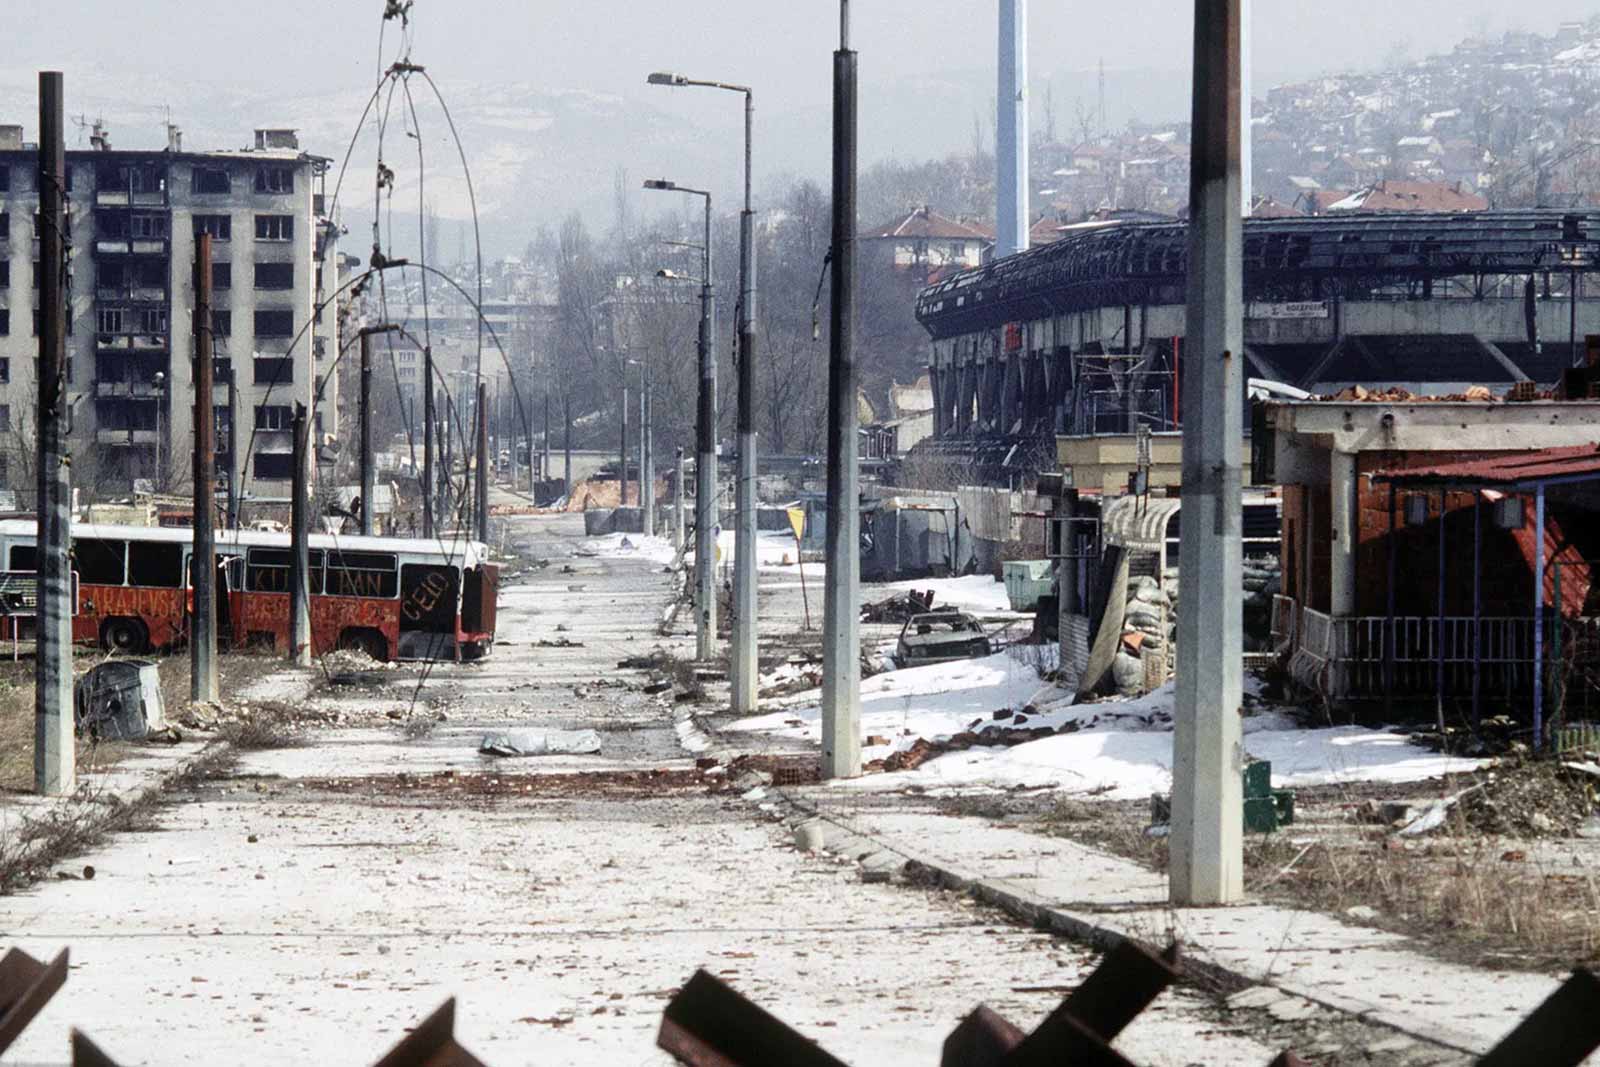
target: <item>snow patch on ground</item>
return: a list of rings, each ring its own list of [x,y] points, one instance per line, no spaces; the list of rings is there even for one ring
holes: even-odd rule
[[[892,595],[909,591],[925,592],[931,590],[935,593],[934,608],[951,607],[971,612],[992,613],[1012,613],[1004,583],[995,581],[991,576],[984,574],[950,578],[915,580],[863,586],[863,602],[881,601]]]
[[[1071,695],[1039,677],[1039,664],[1047,670],[1054,668],[1055,646],[1027,646],[1028,652],[1004,652],[986,657],[882,673],[864,681],[861,686],[861,720],[863,737],[882,736],[891,743],[865,748],[864,757],[871,761],[908,746],[919,736],[931,740],[966,731],[974,721],[989,724],[996,709],[1018,710],[1031,703],[1040,707],[1037,715],[1030,714],[1027,726],[1056,726],[1070,719]],[[735,721],[726,729],[821,743],[821,690],[812,690],[775,702],[785,710]]]
[[[670,539],[633,533],[615,533],[586,539],[585,546],[602,558],[626,558],[643,559],[663,565],[670,564],[676,560],[676,552]]]
[[[1138,799],[1171,789],[1173,684],[1138,699],[1085,704],[1045,714],[1027,725],[1058,725],[1067,719],[1080,723],[1082,729],[1005,748],[976,747],[939,756],[915,770],[863,777],[841,784],[843,788],[889,792],[913,787],[931,792],[1044,788],[1105,800]],[[1484,761],[1449,757],[1413,744],[1403,735],[1386,730],[1347,726],[1304,730],[1289,709],[1265,707],[1244,719],[1244,747],[1250,757],[1271,761],[1274,786],[1291,788],[1354,782],[1408,782],[1477,769]],[[1246,678],[1247,703],[1260,702],[1260,681]]]

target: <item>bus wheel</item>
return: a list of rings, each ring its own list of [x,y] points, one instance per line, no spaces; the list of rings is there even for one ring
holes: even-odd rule
[[[113,618],[106,621],[101,628],[100,643],[104,650],[127,654],[140,654],[148,650],[148,634],[142,622],[131,618]]]
[[[373,660],[384,662],[389,659],[387,639],[380,633],[372,630],[358,629],[344,631],[340,638],[339,649],[363,653]]]

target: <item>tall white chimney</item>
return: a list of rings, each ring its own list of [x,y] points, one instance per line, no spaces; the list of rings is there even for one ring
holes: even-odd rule
[[[998,74],[996,140],[997,256],[1010,255],[1028,249],[1030,222],[1029,197],[1029,123],[1027,93],[1027,0],[999,0]]]
[[[1244,217],[1252,215],[1253,199],[1253,123],[1252,94],[1253,87],[1252,32],[1253,0],[1240,0],[1240,58],[1241,76],[1240,80],[1241,164],[1241,197]]]

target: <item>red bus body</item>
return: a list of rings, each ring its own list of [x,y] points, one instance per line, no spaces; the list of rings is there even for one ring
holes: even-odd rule
[[[311,544],[310,602],[313,655],[344,648],[360,649],[379,659],[474,659],[489,653],[494,641],[498,571],[481,543],[424,541],[414,539],[312,535]],[[74,641],[130,652],[170,648],[186,642],[193,597],[189,575],[192,540],[191,529],[75,524],[72,566],[80,584],[73,628]],[[288,534],[252,531],[219,531],[216,540],[219,644],[225,647],[270,647],[285,654],[289,651]],[[0,521],[0,570],[33,571],[34,522]]]

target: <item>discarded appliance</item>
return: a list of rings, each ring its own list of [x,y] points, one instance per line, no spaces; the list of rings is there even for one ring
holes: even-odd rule
[[[480,742],[479,750],[480,754],[505,757],[522,757],[550,755],[598,754],[601,749],[599,734],[593,730],[571,731],[507,731],[485,735]]]
[[[75,685],[76,724],[78,732],[102,740],[137,740],[164,726],[164,711],[157,666],[152,662],[136,660],[118,660],[101,664],[80,677]]]
[[[894,659],[899,667],[920,666],[991,655],[992,645],[974,615],[962,612],[939,612],[913,616],[905,623],[898,641]]]

